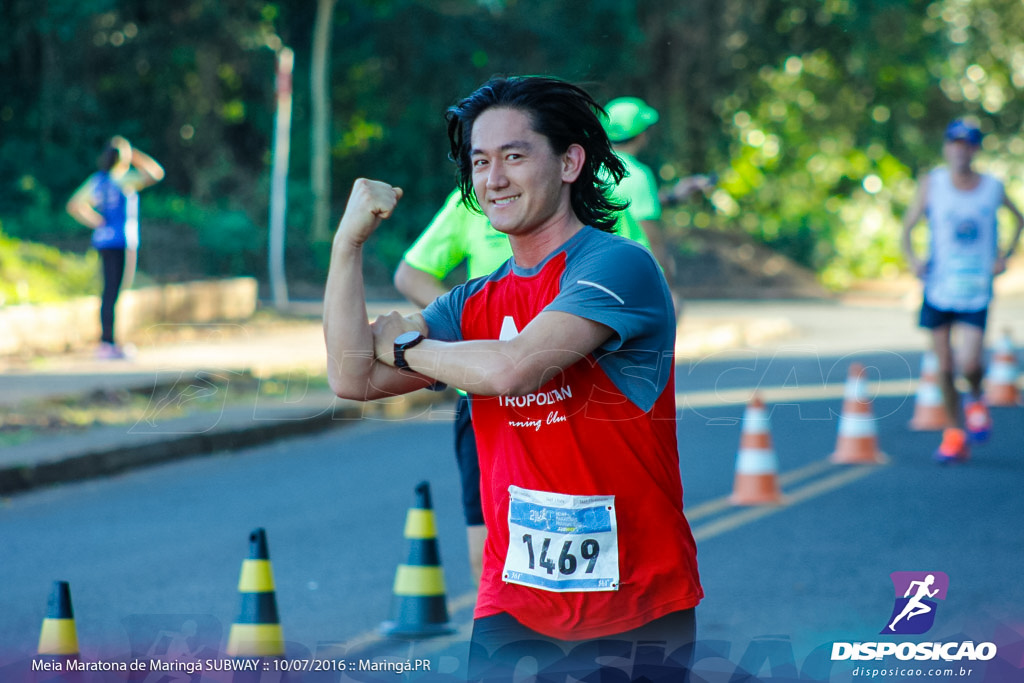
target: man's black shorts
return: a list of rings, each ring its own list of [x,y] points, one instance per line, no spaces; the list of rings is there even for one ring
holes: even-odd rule
[[[462,487],[463,510],[467,525],[484,525],[480,489],[480,474],[476,442],[471,421],[470,400],[466,395],[460,395],[457,406],[455,424],[455,451]]]
[[[984,330],[986,326],[988,309],[986,308],[976,311],[966,312],[941,310],[932,305],[925,299],[922,304],[919,321],[919,326],[928,329],[934,329],[944,326],[949,326],[955,323],[967,324]]]
[[[536,681],[647,681],[651,683],[686,683],[692,663],[696,629],[695,609],[671,613],[630,631],[583,641],[562,641],[531,631],[505,612],[475,619],[470,644],[468,680],[472,682],[499,683],[515,680],[514,674],[524,659],[537,668]]]

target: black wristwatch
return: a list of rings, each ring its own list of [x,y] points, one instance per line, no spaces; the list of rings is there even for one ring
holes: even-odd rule
[[[409,365],[404,356],[406,350],[415,346],[424,340],[425,338],[419,331],[408,331],[397,336],[394,340],[394,364],[396,368],[404,369],[408,369]]]

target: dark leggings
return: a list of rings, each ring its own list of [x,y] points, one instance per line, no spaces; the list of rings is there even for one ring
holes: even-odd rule
[[[696,631],[695,611],[691,609],[668,614],[631,631],[584,641],[561,641],[537,633],[525,627],[506,613],[475,619],[470,647],[469,681],[497,683],[511,680],[518,665],[536,672],[537,683],[564,683],[577,679],[590,683],[614,683],[643,680],[660,683],[686,683],[691,665]]]
[[[98,249],[102,261],[103,285],[100,313],[100,319],[102,331],[101,341],[114,344],[114,330],[115,308],[124,274],[126,259],[126,249]]]

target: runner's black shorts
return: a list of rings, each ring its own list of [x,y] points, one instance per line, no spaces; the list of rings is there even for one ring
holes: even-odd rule
[[[460,395],[457,405],[455,423],[455,444],[456,458],[461,480],[463,509],[466,525],[484,525],[480,489],[480,472],[476,442],[471,420],[470,399],[464,395]]]
[[[931,305],[927,300],[923,300],[919,321],[919,326],[928,329],[934,329],[956,323],[967,324],[985,330],[988,311],[987,307],[980,310],[967,312],[942,310]]]
[[[692,663],[696,631],[695,609],[689,609],[668,614],[631,631],[582,641],[561,641],[530,630],[505,612],[475,619],[471,636],[468,681],[476,683],[505,683],[512,680],[521,661],[525,659],[537,670],[536,681],[555,681],[578,680],[591,682],[646,681],[653,683],[686,683]]]

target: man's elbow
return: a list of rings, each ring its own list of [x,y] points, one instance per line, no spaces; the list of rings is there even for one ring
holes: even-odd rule
[[[367,400],[369,381],[368,369],[361,364],[336,362],[329,353],[327,368],[327,379],[329,388],[337,397],[349,400],[362,401]]]
[[[340,373],[328,371],[328,385],[330,389],[337,397],[348,400],[362,401],[366,400],[366,388],[365,383],[356,382]]]

